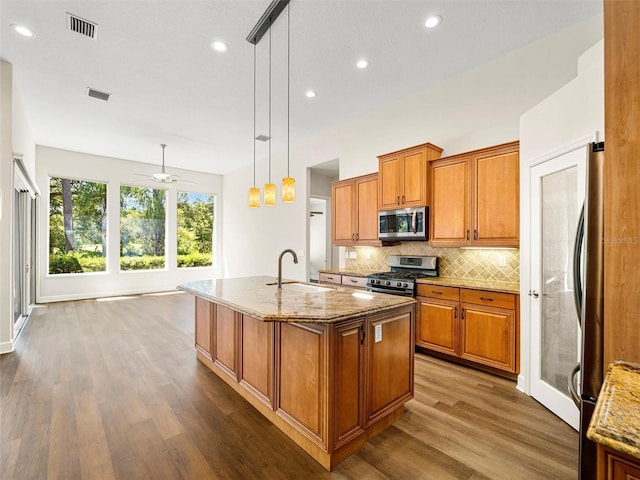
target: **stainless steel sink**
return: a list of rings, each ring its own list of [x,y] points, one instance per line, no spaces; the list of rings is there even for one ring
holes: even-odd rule
[[[314,285],[298,282],[282,282],[282,290],[287,291],[305,293],[319,293],[333,290],[333,288]],[[278,283],[274,282],[271,282],[266,284],[269,286],[274,286]]]

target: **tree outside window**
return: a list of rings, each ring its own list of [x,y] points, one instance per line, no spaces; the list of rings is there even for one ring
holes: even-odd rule
[[[121,270],[138,270],[161,269],[165,268],[165,232],[166,228],[165,213],[166,192],[164,190],[122,185],[120,189],[120,266]]]
[[[106,271],[107,235],[106,185],[104,183],[54,177],[50,177],[49,182],[49,274],[81,273]]]
[[[178,192],[177,199],[177,263],[179,268],[209,266],[213,266],[213,247],[214,213],[215,195],[187,192]]]

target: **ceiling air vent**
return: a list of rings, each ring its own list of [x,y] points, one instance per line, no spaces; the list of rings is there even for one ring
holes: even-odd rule
[[[111,94],[104,92],[99,91],[91,88],[88,88],[88,96],[94,98],[99,99],[104,101],[108,101],[111,95]]]
[[[71,31],[75,32],[95,40],[97,37],[97,24],[81,18],[73,14],[67,13],[67,29]]]
[[[254,138],[257,140],[263,142],[265,142],[270,139],[270,137],[263,134],[261,134]]]

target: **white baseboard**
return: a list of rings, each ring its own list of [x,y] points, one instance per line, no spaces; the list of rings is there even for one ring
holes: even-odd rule
[[[14,346],[13,341],[9,341],[5,342],[0,342],[0,354],[4,354],[13,352],[14,350]]]
[[[132,289],[103,292],[85,293],[51,296],[38,297],[38,303],[49,303],[65,301],[82,300],[120,296],[145,294],[152,293],[158,293],[176,290],[169,288],[152,288],[148,289]]]

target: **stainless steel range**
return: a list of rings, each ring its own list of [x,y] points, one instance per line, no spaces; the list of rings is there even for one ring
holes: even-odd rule
[[[389,262],[391,271],[372,274],[367,276],[366,290],[370,291],[407,296],[415,296],[416,286],[416,280],[420,278],[429,277],[437,277],[439,273],[439,266],[438,257],[430,256],[400,256],[392,255]]]

